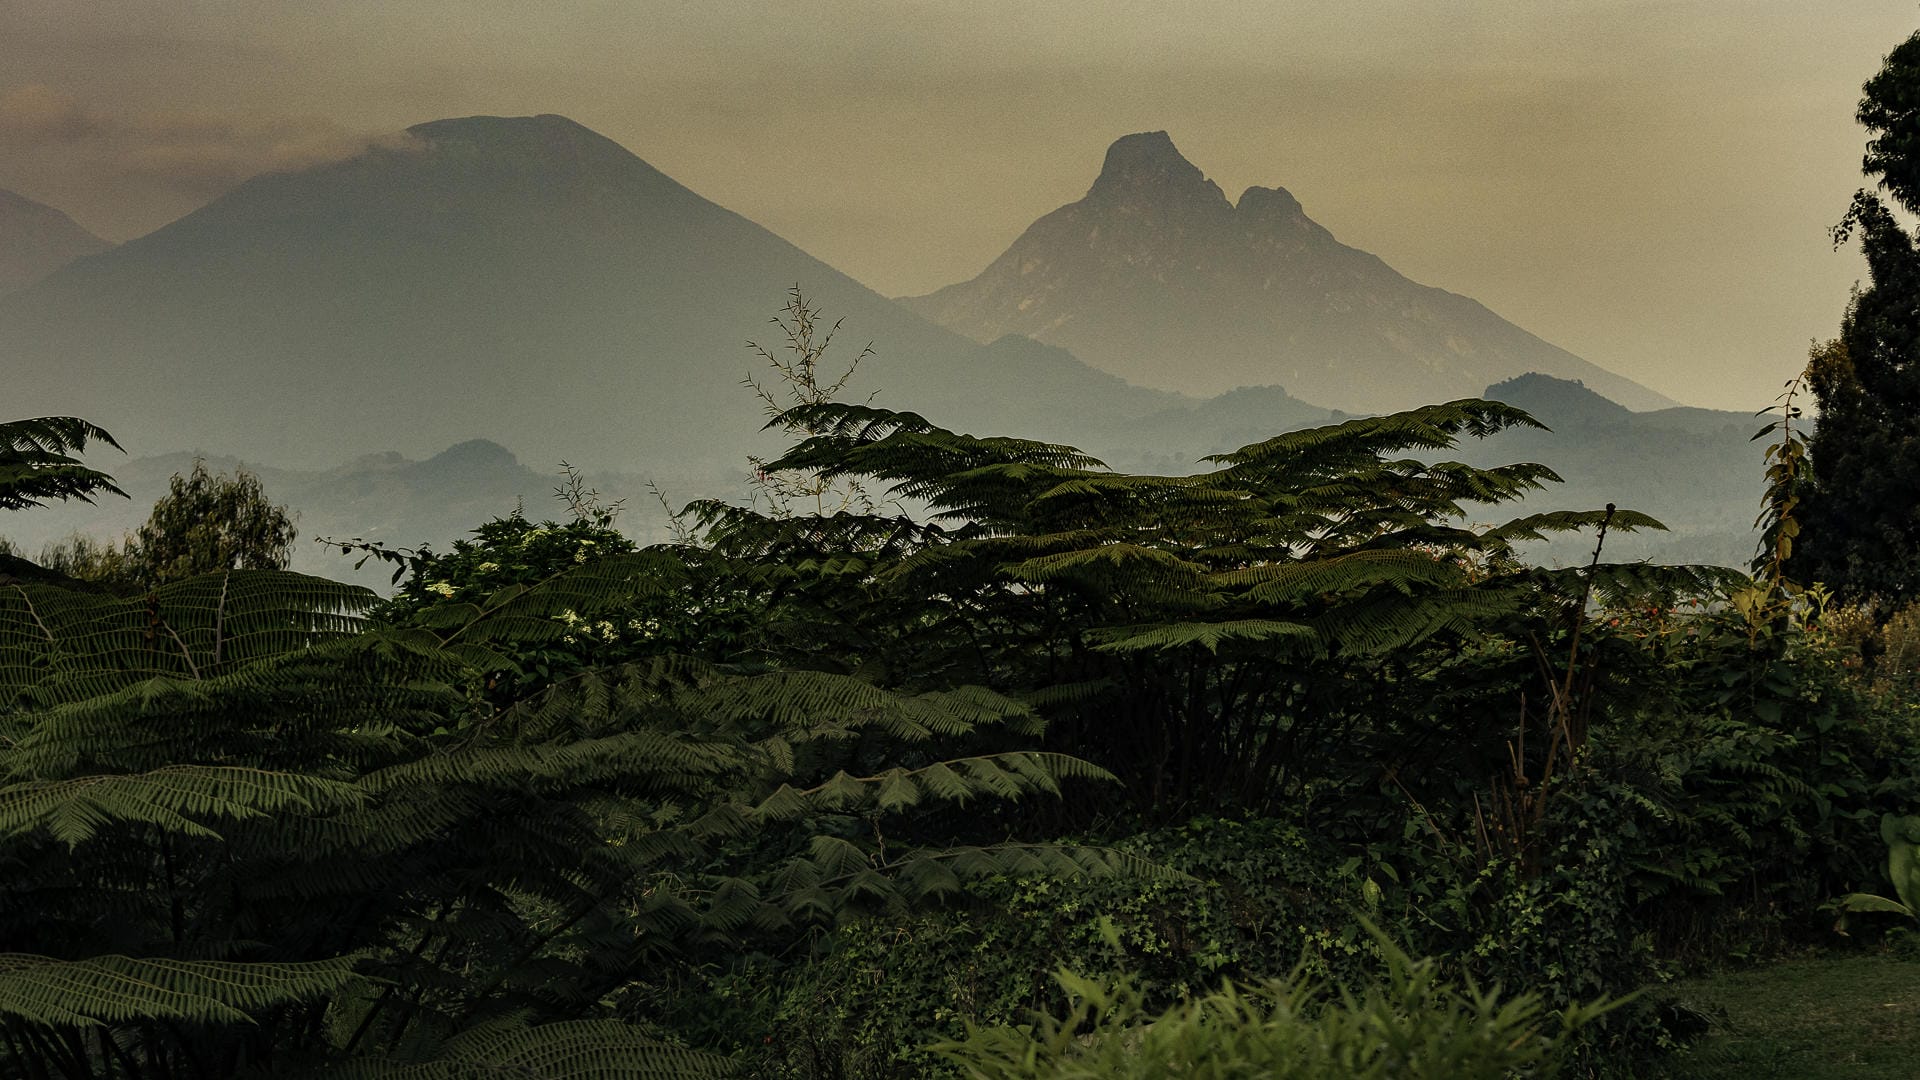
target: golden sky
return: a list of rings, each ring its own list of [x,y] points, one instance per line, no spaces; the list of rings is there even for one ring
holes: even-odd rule
[[[1035,217],[1084,193],[1113,137],[1160,128],[1233,198],[1249,184],[1286,186],[1340,240],[1376,253],[1413,279],[1466,294],[1556,344],[1686,402],[1757,410],[1803,362],[1809,338],[1831,336],[1862,263],[1826,240],[1856,187],[1863,136],[1851,118],[1861,83],[1920,20],[1913,0],[1610,0],[1310,2],[1077,0],[704,0],[0,0],[0,185],[59,207],[108,239],[128,239],[184,213],[255,172],[326,160],[414,122],[456,115],[561,112],[609,136],[701,194],[756,220],[885,294],[919,293],[975,274]]]

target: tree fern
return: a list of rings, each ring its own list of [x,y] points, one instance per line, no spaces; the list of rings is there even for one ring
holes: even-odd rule
[[[86,421],[72,417],[45,417],[0,423],[0,510],[16,510],[44,505],[49,500],[78,500],[92,502],[91,495],[101,492],[125,496],[107,474],[83,466],[76,455],[85,451],[89,443],[101,443],[121,449],[108,432]]]
[[[91,1027],[143,1021],[181,1021],[196,1024],[246,1023],[250,1015],[274,1006],[327,997],[357,977],[352,956],[304,963],[243,963],[178,960],[107,955],[72,961],[18,953],[0,955],[0,1018],[46,1027]]]
[[[814,637],[863,642],[869,662],[893,673],[944,670],[971,681],[1018,688],[1054,719],[1054,747],[1091,754],[1127,777],[1136,796],[1167,813],[1199,796],[1267,791],[1277,798],[1338,744],[1316,744],[1312,729],[1338,730],[1362,703],[1343,690],[1376,658],[1434,641],[1494,634],[1539,608],[1542,595],[1596,595],[1608,600],[1710,582],[1714,572],[1600,565],[1567,574],[1530,570],[1515,555],[1516,543],[1574,529],[1659,529],[1659,522],[1630,511],[1556,512],[1478,528],[1465,525],[1466,508],[1507,503],[1559,479],[1549,468],[1526,462],[1484,469],[1434,458],[1466,439],[1539,424],[1522,410],[1500,402],[1468,399],[1278,435],[1205,460],[1211,470],[1184,477],[1120,474],[1073,447],[951,432],[916,414],[828,403],[807,404],[790,425],[812,433],[767,467],[801,469],[884,487],[888,498],[925,508],[926,525],[871,519],[766,523],[739,508],[702,510],[712,543],[745,561]],[[1071,699],[1049,689],[1057,684],[1084,688]]]
[[[494,666],[553,635],[568,610],[674,591],[682,578],[672,555],[654,553],[585,563],[552,579],[421,612],[403,625],[375,625],[366,591],[287,573],[237,571],[187,580],[127,601],[17,583],[0,591],[0,673],[8,700],[0,726],[0,948],[27,954],[0,969],[0,1059],[65,1076],[223,1074],[276,1061],[334,1070],[351,1062],[394,1061],[394,1075],[463,1075],[478,1060],[517,1062],[558,1075],[709,1075],[719,1062],[622,1023],[572,1024],[624,985],[674,978],[679,964],[869,910],[940,895],[951,877],[983,872],[1138,873],[1140,866],[1050,847],[946,848],[878,839],[890,826],[943,807],[1057,794],[1067,781],[1104,779],[1101,770],[1057,753],[978,747],[979,741],[1030,739],[1038,727],[1027,706],[977,686],[900,692],[849,675],[654,656],[616,667],[587,667],[523,700],[496,705],[485,692]]]

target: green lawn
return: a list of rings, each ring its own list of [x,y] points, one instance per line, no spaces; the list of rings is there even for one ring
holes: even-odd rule
[[[1671,988],[1676,998],[1715,1017],[1715,1029],[1699,1044],[1674,1059],[1668,1077],[1705,1080],[1782,1078],[1800,1080],[1913,1080],[1920,1075],[1920,960],[1870,956],[1843,956],[1786,961],[1759,969],[1680,983]]]

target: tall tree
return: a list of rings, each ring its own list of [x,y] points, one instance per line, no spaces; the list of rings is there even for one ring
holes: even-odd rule
[[[1880,71],[1865,83],[1856,118],[1871,134],[1862,168],[1885,195],[1862,189],[1833,235],[1840,244],[1858,234],[1868,263],[1869,284],[1852,299],[1837,340],[1814,350],[1808,381],[1819,406],[1819,423],[1809,445],[1813,477],[1804,508],[1805,534],[1789,565],[1792,573],[1802,581],[1824,581],[1849,597],[1877,596],[1896,606],[1920,597],[1920,418],[1920,248],[1886,201],[1920,214],[1920,32],[1889,52]]]
[[[288,509],[269,500],[258,477],[242,468],[232,476],[209,473],[204,461],[196,460],[189,474],[172,476],[168,494],[157,501],[146,523],[137,530],[131,544],[136,571],[146,585],[163,584],[214,571],[237,569],[284,569],[288,565],[296,533]]]

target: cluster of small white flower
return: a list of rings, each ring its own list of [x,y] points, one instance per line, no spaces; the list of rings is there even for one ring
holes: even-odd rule
[[[553,618],[566,624],[568,628],[562,639],[571,645],[585,641],[616,642],[628,635],[636,639],[645,640],[658,634],[663,624],[655,617],[626,619],[623,627],[608,619],[590,620],[570,609]]]

